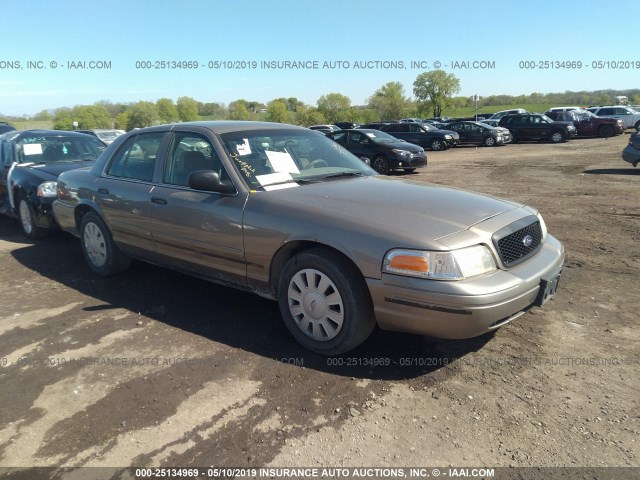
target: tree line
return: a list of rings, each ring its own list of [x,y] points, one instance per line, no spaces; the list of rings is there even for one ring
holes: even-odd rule
[[[76,121],[79,129],[114,128],[128,130],[159,124],[207,119],[260,120],[301,125],[330,124],[342,121],[364,123],[410,117],[442,116],[450,110],[474,108],[473,98],[456,96],[460,91],[460,81],[453,75],[441,70],[420,73],[413,83],[413,98],[408,96],[401,82],[389,82],[377,89],[367,100],[366,105],[352,105],[350,98],[340,93],[334,92],[323,95],[317,100],[316,105],[308,105],[294,97],[274,99],[266,103],[242,99],[235,100],[227,105],[215,102],[202,102],[187,96],[180,97],[175,101],[169,98],[131,103],[115,103],[108,101],[100,101],[90,105],[79,105],[72,108],[60,108],[52,112],[44,110],[30,119],[52,121],[54,129],[73,130]],[[482,112],[490,112],[492,106],[505,105],[543,104],[564,105],[599,105],[612,104],[615,96],[626,95],[632,104],[640,104],[640,89],[628,90],[608,90],[519,95],[493,95],[480,98],[478,104]]]

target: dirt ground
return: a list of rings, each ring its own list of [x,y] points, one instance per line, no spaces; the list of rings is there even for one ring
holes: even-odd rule
[[[323,358],[300,348],[284,328],[275,303],[136,261],[128,272],[108,280],[92,275],[84,263],[78,240],[64,233],[33,243],[22,239],[16,221],[0,217],[0,467],[53,466],[106,466],[357,467],[361,466],[538,467],[640,467],[640,339],[638,313],[640,298],[640,173],[620,158],[629,134],[609,139],[578,139],[559,145],[530,143],[494,148],[463,147],[429,154],[429,166],[411,178],[473,190],[529,204],[542,211],[550,232],[566,245],[566,262],[557,296],[542,308],[537,308],[491,335],[465,341],[449,341],[378,331],[359,349],[339,357]]]

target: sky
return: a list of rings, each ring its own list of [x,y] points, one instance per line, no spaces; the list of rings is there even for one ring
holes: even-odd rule
[[[639,88],[640,84],[640,59],[631,23],[625,27],[625,16],[637,10],[636,1],[605,2],[548,0],[439,1],[429,0],[347,0],[332,2],[297,0],[81,0],[0,0],[2,23],[0,47],[0,113],[6,115],[31,115],[43,110],[91,104],[97,101],[131,102],[188,96],[202,102],[228,103],[240,98],[265,103],[279,97],[294,97],[313,106],[321,96],[335,91],[349,97],[353,105],[361,105],[386,82],[402,82],[407,95],[412,97],[413,83],[419,74],[439,67],[460,79],[462,96],[512,95],[586,90]]]

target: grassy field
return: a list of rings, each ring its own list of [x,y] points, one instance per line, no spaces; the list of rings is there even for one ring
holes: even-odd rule
[[[487,113],[494,113],[503,110],[522,108],[528,111],[533,112],[543,113],[552,107],[562,106],[561,105],[549,104],[512,104],[514,105],[509,105],[479,106],[478,110],[478,114]],[[450,117],[469,117],[475,114],[474,108],[461,108],[459,109],[449,109],[445,110],[444,115]]]
[[[49,129],[53,128],[53,121],[21,120],[19,121],[12,121],[7,123],[9,123],[18,130],[31,129]]]

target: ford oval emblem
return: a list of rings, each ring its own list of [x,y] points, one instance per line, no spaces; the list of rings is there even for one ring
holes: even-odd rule
[[[526,247],[530,247],[533,243],[533,237],[530,235],[526,235],[522,240],[523,245]]]

